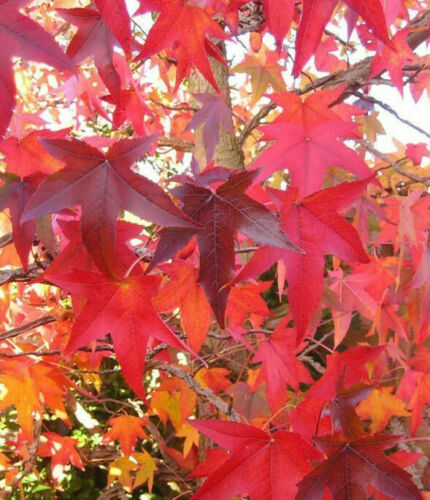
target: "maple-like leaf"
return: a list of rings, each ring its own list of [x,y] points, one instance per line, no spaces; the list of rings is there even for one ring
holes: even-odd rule
[[[135,59],[139,60],[147,58],[167,48],[173,48],[177,59],[176,78],[176,90],[185,76],[187,76],[195,66],[217,92],[219,90],[211,69],[208,58],[209,55],[225,64],[224,59],[219,49],[208,37],[212,37],[222,40],[229,38],[218,24],[200,7],[186,3],[182,0],[150,0],[149,5],[150,10],[160,11],[160,15],[148,34],[144,47]]]
[[[405,403],[399,398],[392,394],[392,388],[388,387],[381,387],[380,389],[376,389],[363,401],[359,405],[356,409],[361,418],[371,418],[370,432],[373,433],[383,430],[392,416],[408,417],[411,414],[406,410]]]
[[[154,298],[153,303],[158,312],[170,312],[179,307],[181,314],[181,323],[188,339],[188,343],[195,352],[199,352],[206,338],[212,319],[212,312],[210,306],[202,288],[198,281],[199,270],[190,263],[185,261],[176,260],[170,264],[166,264],[159,266],[163,271],[171,276],[171,280],[166,284]]]
[[[264,133],[263,140],[277,142],[265,150],[253,164],[253,169],[262,167],[258,180],[262,180],[268,177],[275,171],[287,169],[290,173],[292,185],[299,186],[301,195],[305,196],[321,189],[325,171],[330,167],[340,167],[352,173],[361,179],[368,177],[373,174],[362,158],[354,151],[343,144],[340,139],[350,137],[355,134],[355,124],[339,121],[321,123],[310,130],[305,129],[298,125],[287,123],[274,123],[260,128]]]
[[[242,232],[260,244],[269,244],[294,251],[299,251],[298,247],[290,242],[282,231],[274,214],[261,204],[244,193],[250,187],[258,172],[245,171],[230,174],[228,180],[214,189],[196,184],[189,181],[171,191],[183,202],[183,211],[205,227],[196,233],[200,254],[200,269],[199,278],[220,326],[224,327],[224,316],[229,290],[228,284],[234,276],[234,236],[237,231]],[[170,258],[189,241],[193,233],[189,231],[180,231],[163,230],[151,267],[163,260]]]
[[[399,440],[399,436],[383,435],[379,434],[369,437],[362,437],[353,441],[346,441],[337,436],[314,437],[314,441],[319,449],[327,455],[327,459],[318,466],[303,479],[298,484],[297,500],[319,500],[323,498],[325,488],[328,487],[332,496],[333,500],[349,499],[354,500],[367,500],[367,488],[371,485],[383,493],[397,500],[421,500],[422,496],[412,480],[410,475],[387,458],[383,451],[396,445]]]
[[[388,72],[392,81],[402,95],[403,95],[403,67],[412,64],[417,61],[417,57],[413,52],[407,43],[408,31],[404,30],[397,33],[392,39],[392,46],[384,46],[380,54],[377,54],[372,60],[371,71],[368,77],[373,77],[381,73],[386,69]]]
[[[191,389],[187,385],[183,380],[176,377],[172,377],[164,380],[151,396],[150,408],[158,415],[162,423],[166,425],[169,419],[174,427],[178,432],[182,429],[188,418],[193,414],[197,400],[196,393]]]
[[[294,16],[295,4],[295,0],[263,0],[263,8],[264,14],[269,30],[273,35],[275,39],[278,48],[282,46],[282,41],[286,34],[290,26]]]
[[[101,14],[96,10],[89,8],[76,8],[74,9],[57,9],[60,15],[68,22],[78,27],[78,30],[72,39],[67,49],[67,54],[75,63],[79,64],[88,57],[92,57],[101,78],[104,83],[116,100],[119,100],[121,88],[121,79],[113,63],[113,51],[116,40]],[[129,43],[124,48],[130,51]],[[114,21],[114,16],[109,18]],[[102,4],[101,0],[96,4]]]
[[[206,153],[206,159],[208,164],[212,159],[219,140],[220,126],[227,132],[234,136],[232,120],[232,114],[231,109],[226,103],[223,96],[218,96],[208,93],[204,94],[195,94],[194,96],[202,105],[201,109],[197,111],[189,123],[187,129],[196,129],[199,125],[203,125],[203,142]]]
[[[196,374],[194,377],[203,387],[208,387],[215,392],[224,391],[231,386],[231,381],[227,377],[232,373],[228,369],[220,367],[216,367],[210,368],[202,367]]]
[[[130,54],[133,41],[130,28],[130,17],[128,13],[125,0],[94,0],[95,4],[100,12],[103,19],[108,28],[114,35],[123,48],[126,54]]]
[[[319,43],[325,27],[330,19],[338,0],[303,0],[302,13],[301,18],[296,37],[296,54],[293,71],[294,76],[298,76],[304,65],[315,52]],[[363,18],[369,28],[371,28],[376,36],[385,43],[390,43],[384,14],[380,0],[344,0],[344,2]]]
[[[385,345],[373,347],[364,345],[353,347],[341,353],[335,352],[328,357],[326,370],[323,375],[310,389],[307,393],[307,397],[312,398],[322,398],[328,401],[336,398],[338,390],[338,382],[341,378],[343,387],[349,387],[367,382],[370,382],[366,364],[374,362],[378,359],[385,350]]]
[[[115,235],[118,217],[123,209],[128,210],[138,216],[165,226],[188,227],[199,226],[180,211],[158,185],[131,170],[130,166],[143,157],[155,136],[151,136],[132,139],[124,139],[117,142],[110,147],[106,155],[82,141],[76,140],[42,140],[43,145],[50,154],[66,163],[66,167],[50,176],[42,183],[28,204],[22,222],[75,205],[80,205],[82,210],[81,227],[83,240],[92,257],[100,268],[112,273],[118,272],[115,249],[116,245]]]
[[[129,89],[127,90],[121,90],[119,95],[110,95],[103,98],[105,101],[115,105],[115,109],[113,113],[113,119],[112,121],[115,128],[119,128],[124,122],[129,122],[133,127],[136,135],[146,135],[148,131],[148,128],[145,122],[145,116],[153,117],[153,114],[150,108],[148,107],[143,98],[142,93],[134,89]]]
[[[55,367],[42,362],[35,362],[31,358],[22,356],[19,360],[3,360],[0,372],[0,384],[2,388],[2,394],[0,400],[0,411],[14,405],[17,412],[17,420],[27,440],[31,441],[33,437],[33,413],[42,415],[45,403],[51,411],[67,423],[69,422],[62,398],[66,387],[70,386],[68,379]]]
[[[153,485],[154,475],[157,468],[154,459],[148,452],[145,451],[141,452],[135,452],[129,457],[121,457],[109,464],[108,479],[108,485],[117,480],[127,491],[131,491],[147,482],[148,486],[148,491],[151,492]]]
[[[257,103],[266,91],[269,83],[275,91],[280,92],[285,90],[285,84],[282,75],[282,68],[279,64],[277,55],[275,52],[267,50],[256,55],[252,54],[247,54],[242,62],[238,65],[233,67],[230,71],[249,74],[251,78],[251,83],[252,91],[250,105],[252,106]],[[279,19],[284,16],[278,16]]]
[[[12,57],[19,57],[47,64],[61,71],[67,70],[73,72],[74,68],[72,63],[61,50],[50,35],[43,30],[37,23],[20,13],[21,3],[14,0],[10,0],[0,3],[0,42],[3,49],[0,55],[0,135],[4,134],[9,124],[15,104],[15,96],[16,90],[13,75]]]
[[[298,392],[299,387],[299,382],[312,383],[312,379],[302,363],[296,356],[296,334],[294,330],[286,328],[287,320],[283,320],[278,325],[268,339],[261,342],[252,362],[262,362],[257,383],[261,381],[265,381],[267,398],[269,405],[274,413],[286,403],[287,395],[287,386],[289,386]]]
[[[189,420],[191,424],[217,444],[231,451],[227,459],[217,468],[213,471],[204,484],[191,499],[196,500],[227,500],[234,496],[248,495],[251,500],[276,499],[293,500],[297,491],[296,485],[298,480],[310,469],[310,462],[318,459],[319,453],[302,439],[298,434],[282,431],[278,431],[272,434],[253,426],[233,422],[221,421],[203,421]]]
[[[361,192],[370,180],[369,179],[352,183],[345,183],[319,191],[300,200],[297,188],[291,188],[285,192],[270,190],[273,198],[280,208],[282,228],[297,246],[306,252],[301,254],[284,249],[265,246],[259,248],[252,258],[236,277],[234,282],[248,279],[263,272],[272,265],[281,259],[285,265],[288,288],[289,303],[298,334],[297,343],[303,338],[312,315],[318,306],[322,293],[324,265],[324,253],[335,254],[347,262],[367,262],[368,258],[363,248],[358,232],[337,212],[350,204]]]
[[[151,297],[157,290],[159,286],[159,278],[155,276],[148,276],[141,274],[137,270],[126,279],[122,280],[97,273],[76,269],[72,272],[64,275],[50,276],[50,281],[77,296],[86,297],[86,302],[74,324],[66,350],[68,354],[75,352],[79,347],[88,345],[92,341],[104,338],[106,334],[111,333],[114,349],[122,369],[125,380],[138,396],[145,400],[145,392],[142,381],[145,363],[146,347],[151,337],[165,343],[182,350],[186,347],[159,317],[151,303]]]
[[[136,442],[138,438],[143,439],[149,439],[142,427],[149,422],[144,419],[130,415],[123,415],[118,417],[114,417],[108,420],[107,424],[111,427],[108,432],[103,435],[103,443],[109,443],[116,440],[119,440],[121,448],[124,454],[128,456],[132,454],[135,448]]]
[[[84,466],[77,450],[76,451],[77,440],[73,438],[65,436],[62,436],[54,432],[46,432],[42,434],[41,443],[37,451],[37,455],[41,457],[51,457],[51,468],[54,484],[58,483],[62,476],[66,465],[70,464],[84,471]]]

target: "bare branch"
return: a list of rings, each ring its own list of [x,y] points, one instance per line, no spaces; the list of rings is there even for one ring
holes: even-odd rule
[[[30,330],[49,323],[56,321],[56,317],[48,315],[16,328],[10,330],[0,334],[0,341],[8,339],[13,338]]]
[[[370,152],[385,162],[392,167],[399,173],[404,176],[407,177],[415,182],[421,183],[428,187],[429,185],[426,178],[422,178],[419,176],[401,169],[403,168],[399,164],[393,161],[390,157],[383,153],[377,150],[372,144],[367,141],[363,140],[355,140],[355,142],[361,145]]]
[[[210,389],[202,387],[190,374],[178,367],[164,362],[152,361],[151,364],[151,368],[162,370],[185,381],[188,387],[194,391],[197,395],[202,397],[212,404],[221,412],[229,416],[232,420],[237,421],[241,420],[239,415],[229,404],[219,397]]]

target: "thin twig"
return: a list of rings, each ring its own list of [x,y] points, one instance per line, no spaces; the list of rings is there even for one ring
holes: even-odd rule
[[[365,95],[359,92],[355,92],[354,94],[361,99],[366,101],[377,105],[391,114],[398,120],[403,123],[407,125],[429,138],[430,138],[430,133],[406,119],[400,116],[392,107],[385,103],[371,96]]]
[[[13,338],[34,328],[56,321],[56,317],[48,315],[16,328],[10,330],[0,334],[0,341],[8,339]]]
[[[151,368],[158,369],[182,379],[187,385],[191,389],[198,395],[202,397],[212,404],[221,412],[229,416],[232,420],[237,421],[241,420],[239,415],[229,404],[219,397],[211,390],[203,387],[188,373],[179,367],[177,366],[171,365],[165,362],[155,361],[150,362]]]
[[[388,164],[392,167],[403,176],[407,177],[415,182],[421,183],[428,187],[429,185],[424,178],[404,170],[402,168],[399,164],[395,162],[387,155],[381,152],[375,148],[372,144],[365,140],[355,140],[355,142],[359,144],[376,156]]]

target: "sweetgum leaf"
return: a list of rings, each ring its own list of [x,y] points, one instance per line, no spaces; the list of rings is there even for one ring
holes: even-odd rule
[[[250,186],[259,171],[246,171],[231,174],[228,179],[215,190],[188,182],[174,189],[172,193],[183,202],[183,211],[203,226],[196,234],[200,252],[200,270],[199,279],[207,296],[219,325],[224,328],[224,316],[229,290],[228,284],[234,276],[234,236],[237,231],[241,231],[258,243],[290,250],[294,252],[301,251],[282,231],[275,215],[261,204],[244,193]],[[168,229],[162,233],[159,245],[155,253],[150,269],[162,260],[169,258],[188,242],[192,235],[190,231],[186,232]]]
[[[328,487],[332,496],[333,500],[367,500],[366,490],[370,484],[383,493],[398,500],[421,500],[422,496],[412,480],[410,475],[386,457],[383,450],[394,446],[399,440],[398,436],[376,434],[369,437],[362,437],[353,441],[345,441],[337,436],[314,437],[315,442],[319,449],[327,454],[327,459],[301,480],[296,500],[319,500],[323,498],[325,488]]]
[[[155,137],[151,136],[132,139],[124,139],[113,144],[105,155],[100,151],[79,140],[42,140],[42,144],[50,154],[66,163],[66,167],[48,177],[40,186],[27,206],[22,220],[25,221],[75,205],[80,205],[82,210],[81,225],[83,241],[99,268],[111,273],[116,271],[115,235],[118,218],[122,210],[127,210],[138,216],[152,221],[160,225],[190,228],[199,227],[190,218],[183,214],[157,184],[131,170],[130,166],[144,155]]]

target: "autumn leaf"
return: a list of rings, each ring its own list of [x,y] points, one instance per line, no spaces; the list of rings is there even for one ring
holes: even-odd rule
[[[204,187],[189,181],[173,190],[173,194],[182,201],[184,212],[202,225],[203,229],[196,233],[200,254],[200,268],[199,279],[220,326],[224,328],[224,316],[229,290],[228,284],[233,277],[234,265],[234,236],[237,231],[241,231],[260,244],[269,244],[299,252],[298,247],[290,242],[279,226],[274,214],[261,204],[245,194],[259,172],[247,172],[231,173],[228,180],[215,189]],[[150,268],[158,263],[171,257],[191,239],[193,232],[164,230]]]
[[[263,0],[263,9],[268,28],[275,38],[277,46],[279,49],[284,38],[287,33],[294,16],[295,4],[295,0]],[[279,15],[281,11],[283,15]]]
[[[249,262],[237,275],[233,282],[238,282],[260,274],[280,259],[284,262],[288,284],[289,303],[298,334],[297,343],[303,338],[312,315],[319,304],[322,293],[324,258],[324,253],[332,253],[347,261],[367,262],[368,258],[364,251],[358,232],[337,212],[350,204],[361,192],[369,179],[353,183],[343,183],[337,186],[316,192],[300,200],[297,189],[293,187],[285,192],[272,190],[270,192],[275,202],[280,207],[282,228],[295,244],[306,252],[302,254],[284,249],[265,246],[260,247]]]
[[[42,415],[45,405],[49,407],[53,413],[63,420],[66,424],[70,424],[62,397],[65,389],[71,385],[67,378],[57,368],[42,362],[35,362],[31,358],[22,356],[20,360],[3,360],[0,370],[0,410],[4,410],[12,406],[16,408],[18,422],[27,440],[31,441],[33,437],[33,417],[34,413]]]
[[[212,311],[202,287],[198,282],[198,277],[199,271],[190,262],[176,260],[169,264],[164,264],[159,266],[165,273],[171,276],[170,280],[158,293],[154,298],[153,303],[158,312],[170,312],[179,307],[181,314],[181,323],[185,332],[187,335],[188,343],[195,352],[199,352],[206,338],[212,319]]]
[[[252,361],[256,363],[260,362],[262,363],[257,382],[265,381],[267,398],[269,405],[274,413],[283,406],[287,399],[287,385],[296,391],[299,389],[299,382],[311,383],[311,377],[300,360],[296,356],[296,334],[294,330],[286,328],[288,320],[282,320],[269,337],[261,342],[257,351]]]
[[[154,475],[156,468],[155,460],[145,451],[141,452],[135,452],[129,457],[121,457],[110,463],[108,474],[108,484],[110,484],[116,480],[128,491],[132,491],[136,488],[147,482],[148,484],[148,491],[151,492],[153,485]]]
[[[233,136],[234,134],[231,110],[225,101],[223,96],[213,95],[209,93],[203,94],[195,94],[194,97],[203,105],[194,115],[188,124],[187,129],[195,129],[201,125],[203,128],[203,141],[206,153],[206,161],[209,164],[213,157],[217,145],[219,141],[220,127]]]
[[[36,231],[36,221],[21,222],[21,216],[25,207],[44,178],[44,175],[40,173],[33,174],[22,178],[11,173],[2,173],[0,178],[3,182],[0,192],[0,210],[4,210],[5,208],[9,208],[12,224],[13,237],[15,246],[20,259],[25,270],[28,270],[28,256],[31,249]]]
[[[372,173],[361,157],[353,150],[344,145],[339,139],[350,137],[355,134],[355,126],[346,122],[337,121],[322,123],[307,131],[300,126],[288,123],[279,123],[266,125],[260,129],[264,132],[263,140],[276,142],[265,150],[253,164],[253,168],[262,168],[257,180],[265,179],[278,170],[288,169],[291,177],[291,185],[299,187],[301,196],[306,196],[321,189],[323,182],[324,174],[329,167],[338,167],[348,170],[360,179],[368,178]]]
[[[327,459],[301,480],[298,485],[297,500],[319,500],[323,498],[325,488],[328,487],[334,500],[344,499],[346,490],[351,498],[365,500],[367,488],[371,485],[383,493],[399,500],[421,500],[422,496],[412,480],[409,474],[389,460],[384,454],[384,450],[395,446],[399,440],[399,436],[383,435],[379,434],[371,437],[362,437],[356,440],[348,442],[337,436],[314,437],[315,443],[320,450],[327,454]]]
[[[62,477],[64,473],[65,466],[70,463],[72,465],[84,471],[84,467],[80,455],[76,449],[77,441],[73,438],[65,436],[62,436],[54,432],[46,432],[42,434],[41,443],[38,449],[37,454],[42,457],[51,457],[51,468],[54,484],[58,482]]]
[[[0,58],[0,84],[2,90],[0,100],[0,135],[4,134],[9,124],[15,104],[15,96],[16,90],[13,76],[12,57],[19,57],[47,64],[61,71],[75,72],[73,65],[52,38],[35,22],[20,13],[20,2],[13,0],[5,0],[0,5],[0,37],[3,47],[8,49],[2,51]]]
[[[113,52],[116,41],[114,36],[104,21],[100,13],[93,9],[89,8],[77,8],[75,9],[57,9],[58,13],[68,22],[78,27],[78,30],[73,37],[67,49],[66,53],[72,61],[78,64],[88,57],[93,57],[97,69],[102,80],[111,93],[118,99],[121,91],[121,79],[113,63]]]
[[[102,339],[109,333],[111,334],[115,351],[122,369],[125,380],[141,399],[145,399],[145,391],[143,385],[143,375],[145,363],[145,357],[147,345],[151,337],[179,349],[184,349],[184,345],[161,319],[157,314],[151,302],[151,297],[156,291],[159,286],[159,279],[154,276],[148,276],[141,274],[137,270],[126,279],[122,280],[98,273],[76,269],[72,272],[64,275],[50,276],[50,281],[72,293],[72,295],[87,298],[85,304],[74,324],[66,350],[66,354],[72,354],[80,347],[98,339]]]
[[[296,486],[297,481],[310,469],[310,462],[318,458],[318,453],[297,434],[283,431],[278,431],[273,434],[252,426],[233,422],[213,421],[202,421],[190,420],[191,424],[217,444],[231,451],[226,461],[212,472],[204,484],[192,498],[196,500],[227,500],[234,496],[249,495],[251,500],[259,500],[263,498],[281,498],[287,500],[293,500],[297,491]]]
[[[225,64],[223,56],[214,43],[210,40],[209,36],[221,40],[229,38],[215,21],[200,7],[185,3],[181,0],[151,0],[150,9],[161,13],[148,35],[144,47],[138,55],[137,60],[145,59],[167,48],[173,48],[177,62],[175,91],[183,79],[195,66],[209,82],[217,92],[219,91],[208,60],[208,55]]]
[[[118,417],[114,417],[108,420],[107,424],[111,427],[108,432],[103,435],[103,443],[109,443],[116,440],[119,440],[121,449],[126,457],[132,454],[135,448],[137,439],[149,439],[142,427],[148,422],[148,420],[130,415],[123,415]]]
[[[338,0],[303,0],[302,12],[296,40],[296,54],[293,72],[294,76],[298,76],[303,67],[309,59],[316,51],[325,27],[329,21]],[[384,14],[380,0],[344,0],[346,4],[361,16],[366,23],[373,31],[376,37],[385,43],[390,43]]]
[[[369,396],[357,406],[356,410],[361,418],[370,418],[371,422],[370,427],[370,432],[375,433],[384,429],[392,416],[408,417],[409,413],[406,409],[405,403],[399,398],[392,394],[392,388],[388,387],[381,387],[380,389],[376,389],[369,394]]]
[[[251,54],[247,54],[244,60],[238,65],[232,68],[232,72],[242,73],[246,73],[250,75],[251,79],[252,96],[250,104],[252,106],[256,104],[267,90],[268,86],[271,85],[274,91],[279,92],[285,90],[285,84],[282,75],[282,68],[279,64],[277,54],[271,51],[267,50],[256,55]],[[276,16],[279,18],[283,16]]]
[[[122,273],[117,268],[115,248],[115,236],[117,221],[122,209],[126,209],[140,217],[150,219],[162,225],[182,227],[197,227],[195,223],[178,209],[158,185],[131,170],[130,166],[144,155],[156,136],[129,139],[124,139],[117,142],[110,147],[106,155],[82,141],[76,140],[42,140],[44,147],[53,156],[66,163],[66,167],[45,179],[27,205],[22,221],[27,221],[45,214],[52,213],[73,205],[80,205],[82,210],[81,227],[83,240],[88,250],[100,269],[113,273]]]

